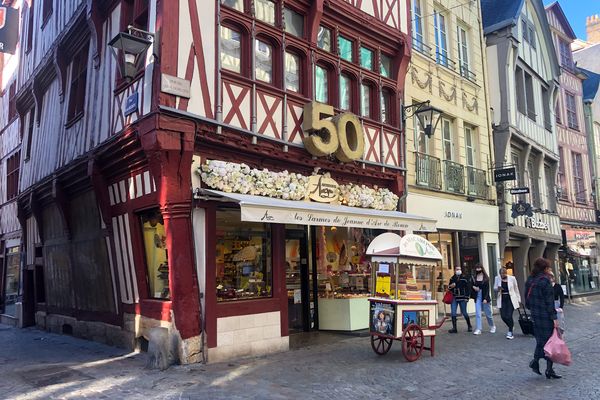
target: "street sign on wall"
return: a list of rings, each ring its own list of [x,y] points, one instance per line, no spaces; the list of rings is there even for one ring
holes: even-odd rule
[[[2,6],[4,7],[0,7],[0,52],[12,54],[15,54],[18,41],[19,15],[19,11],[13,8]]]
[[[530,193],[530,191],[528,187],[524,187],[520,188],[511,188],[510,190],[510,194],[515,195],[522,194],[526,194]]]

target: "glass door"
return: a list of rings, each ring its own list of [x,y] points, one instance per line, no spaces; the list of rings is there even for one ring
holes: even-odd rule
[[[308,331],[312,327],[311,318],[310,280],[308,256],[308,244],[306,230],[295,230],[286,230],[285,250],[286,270],[286,286],[288,297],[288,321],[290,334],[298,332]]]

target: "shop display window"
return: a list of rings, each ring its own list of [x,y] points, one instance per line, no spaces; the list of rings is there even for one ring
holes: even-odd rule
[[[167,250],[166,245],[166,235],[162,216],[158,208],[140,213],[143,235],[144,247],[146,259],[148,289],[150,298],[163,299],[170,299],[169,282],[169,267]]]
[[[15,303],[18,301],[19,289],[20,272],[19,263],[20,259],[19,246],[15,247],[8,247],[6,251],[6,255],[5,259],[6,265],[5,286],[4,290],[5,296],[5,302],[4,300],[5,308],[4,313],[10,315],[16,316],[15,307]]]
[[[219,302],[272,297],[272,266],[270,226],[265,224],[240,221],[240,210],[232,208],[218,208],[216,215],[216,272],[217,298]]]
[[[371,265],[369,259],[365,254],[371,240],[384,231],[367,229],[335,227],[317,227],[317,265],[318,295],[322,298],[341,298],[364,297],[370,295]]]

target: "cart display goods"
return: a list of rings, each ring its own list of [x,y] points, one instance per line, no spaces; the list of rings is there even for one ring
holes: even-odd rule
[[[423,350],[429,350],[434,357],[436,331],[443,323],[445,318],[437,323],[437,301],[432,299],[431,291],[419,290],[414,274],[416,267],[426,267],[435,268],[442,257],[440,253],[434,245],[421,236],[410,234],[401,237],[397,234],[388,232],[380,235],[373,240],[367,250],[367,255],[371,257],[372,264],[372,292],[375,296],[370,298],[370,335],[372,348],[378,355],[384,355],[389,351],[394,340],[401,340],[403,354],[408,361],[415,361],[421,357]],[[424,341],[429,337],[429,347]],[[432,280],[434,274],[430,274]]]

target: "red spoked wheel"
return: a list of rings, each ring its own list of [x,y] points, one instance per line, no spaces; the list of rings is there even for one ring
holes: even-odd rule
[[[424,337],[422,329],[418,325],[414,324],[409,324],[406,328],[403,333],[402,340],[402,351],[407,361],[412,362],[418,360],[421,356],[424,346]]]
[[[393,339],[374,335],[375,336],[371,336],[371,345],[375,353],[379,355],[383,355],[387,353],[390,349],[392,345]]]

